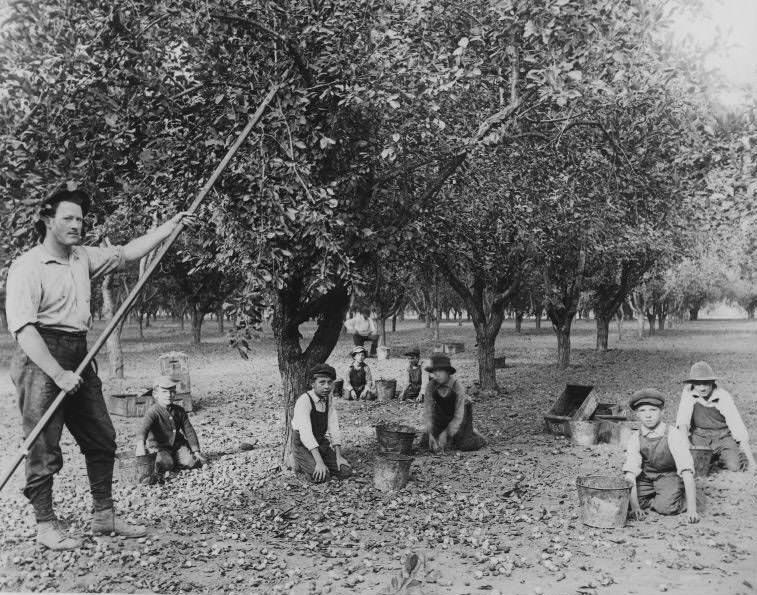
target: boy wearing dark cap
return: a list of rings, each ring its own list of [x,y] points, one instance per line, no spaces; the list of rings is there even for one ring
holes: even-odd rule
[[[37,523],[37,542],[50,549],[63,550],[81,547],[81,540],[68,535],[56,516],[53,507],[53,480],[64,464],[59,443],[63,426],[67,427],[84,455],[94,507],[91,529],[97,535],[114,533],[126,537],[140,537],[146,534],[145,527],[128,523],[116,515],[113,508],[112,481],[116,447],[116,434],[104,402],[101,383],[93,366],[89,364],[80,375],[75,372],[87,354],[87,332],[91,325],[90,299],[92,279],[123,269],[128,262],[137,261],[166,239],[182,220],[189,222],[193,219],[182,212],[156,229],[121,246],[90,247],[82,245],[85,218],[91,203],[89,195],[81,189],[61,188],[42,201],[39,218],[34,225],[41,242],[14,260],[9,270],[6,283],[6,312],[8,328],[18,345],[10,367],[22,416],[22,433],[25,438],[42,418],[59,393],[63,390],[68,394],[28,451],[24,494],[32,504]]]
[[[658,390],[644,389],[632,394],[629,405],[641,422],[641,430],[632,433],[626,448],[626,459],[623,469],[625,477],[632,486],[630,506],[632,517],[641,520],[646,516],[646,509],[651,509],[663,515],[674,515],[686,511],[689,523],[699,522],[696,506],[696,495],[694,479],[694,465],[686,436],[676,428],[667,426],[661,419],[665,398]]]
[[[409,363],[408,368],[408,384],[402,395],[401,400],[423,400],[419,399],[422,383],[422,369],[420,365],[420,349],[414,348],[404,354],[408,359]]]
[[[714,457],[727,470],[737,471],[751,469],[754,473],[757,469],[750,445],[748,431],[736,407],[733,397],[725,390],[716,386],[717,379],[712,368],[706,362],[702,361],[694,364],[685,383],[678,409],[676,425],[685,435],[690,436],[691,443],[695,446],[704,446],[712,449]]]
[[[198,467],[205,463],[196,433],[183,406],[171,402],[176,390],[176,383],[168,376],[160,376],[154,380],[152,393],[155,403],[147,410],[137,433],[136,456],[144,455],[147,449],[151,452],[156,452],[155,470],[159,474],[176,469],[188,469]]]
[[[321,483],[333,476],[343,480],[353,474],[350,465],[341,454],[341,436],[335,404],[330,398],[336,376],[334,368],[326,364],[317,364],[311,371],[311,389],[296,400],[292,422],[292,447],[296,470],[305,473],[316,483]]]
[[[430,365],[424,369],[430,374],[424,397],[424,414],[426,433],[423,442],[427,441],[432,451],[438,451],[450,448],[466,451],[478,450],[485,445],[485,440],[472,426],[472,405],[466,395],[463,385],[456,379],[451,376],[457,371],[451,365],[449,357],[443,354],[433,354]]]
[[[367,355],[367,350],[361,346],[355,346],[351,352],[352,361],[345,374],[345,378],[347,386],[344,392],[348,400],[375,400],[377,395],[369,366],[364,362]]]

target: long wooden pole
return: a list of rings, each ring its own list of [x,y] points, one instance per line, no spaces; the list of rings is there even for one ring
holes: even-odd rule
[[[165,241],[155,257],[141,276],[132,290],[74,372],[80,376],[95,357],[110,335],[126,315],[145,285],[157,268],[163,258],[184,228],[184,224],[181,220]],[[274,85],[258,108],[203,187],[199,191],[187,212],[191,214],[195,212],[228,164],[260,119],[280,87]],[[11,465],[4,474],[0,483],[0,490],[2,490],[20,464],[28,454],[29,450],[62,402],[67,393],[62,390],[27,437]]]

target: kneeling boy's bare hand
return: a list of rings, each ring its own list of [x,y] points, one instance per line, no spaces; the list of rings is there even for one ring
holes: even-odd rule
[[[631,511],[631,518],[638,521],[642,521],[646,518],[647,514],[648,513],[640,508],[637,509]]]
[[[325,481],[329,476],[329,471],[324,462],[320,463],[316,463],[315,469],[313,473],[313,479],[318,482]]]

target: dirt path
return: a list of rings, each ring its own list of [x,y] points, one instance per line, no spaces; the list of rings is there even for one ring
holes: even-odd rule
[[[593,530],[579,523],[575,481],[578,474],[618,472],[623,454],[612,446],[578,447],[542,432],[542,416],[566,382],[592,383],[602,402],[623,402],[633,390],[651,384],[671,395],[670,419],[678,401],[679,381],[693,361],[707,357],[734,394],[749,427],[756,433],[757,323],[694,323],[647,340],[626,339],[617,350],[601,355],[593,353],[593,325],[579,322],[574,340],[574,366],[562,374],[551,365],[555,340],[549,330],[526,329],[520,337],[507,328],[499,340],[511,366],[499,373],[503,394],[475,398],[475,422],[491,443],[478,453],[438,455],[417,453],[407,489],[388,496],[372,488],[372,459],[375,453],[374,422],[393,418],[419,425],[422,413],[416,404],[339,402],[348,458],[357,466],[355,480],[312,487],[296,477],[272,472],[279,459],[279,380],[269,340],[261,343],[251,364],[228,351],[219,337],[195,350],[163,327],[151,329],[146,342],[126,341],[128,384],[143,385],[155,372],[157,354],[174,347],[190,352],[192,385],[200,407],[192,418],[205,450],[224,454],[205,469],[181,474],[163,486],[116,486],[119,510],[152,526],[149,538],[137,541],[88,537],[85,549],[64,555],[45,552],[33,545],[33,515],[20,494],[21,473],[0,497],[0,589],[113,592],[379,593],[399,568],[402,555],[413,550],[427,555],[427,578],[419,593],[613,594],[652,593],[752,594],[757,586],[757,485],[753,476],[721,472],[698,482],[703,521],[689,526],[680,518],[651,517],[616,531]],[[64,434],[65,467],[56,484],[57,510],[77,528],[84,531],[90,504],[81,457],[68,434]],[[6,370],[0,370],[0,464],[6,465],[19,442],[18,416]],[[476,375],[471,327],[443,326],[447,340],[464,340],[469,350],[456,359],[461,380],[470,385]],[[427,330],[409,323],[390,340],[396,344],[426,343]],[[370,361],[376,376],[404,378],[404,361],[392,358],[384,362]],[[135,419],[115,418],[120,446],[132,444]],[[346,341],[338,346],[331,361],[340,372],[348,364]],[[257,442],[252,452],[237,452],[239,441]]]

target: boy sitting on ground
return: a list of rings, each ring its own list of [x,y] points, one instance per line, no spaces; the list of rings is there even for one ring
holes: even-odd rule
[[[431,450],[435,452],[453,448],[464,451],[478,450],[484,446],[487,441],[473,428],[472,417],[472,404],[466,395],[464,387],[458,380],[451,376],[457,371],[452,367],[448,356],[441,354],[433,354],[430,365],[425,368],[430,375],[426,388],[424,399],[424,413],[426,432],[421,444],[427,443]]]
[[[757,469],[749,442],[748,431],[736,407],[733,397],[725,390],[716,385],[717,380],[711,367],[705,362],[697,362],[692,367],[681,396],[677,417],[677,426],[691,441],[692,445],[712,448],[715,459],[727,470],[736,471],[751,469],[754,473]]]
[[[336,377],[334,368],[326,364],[317,364],[311,371],[311,390],[300,396],[296,401],[292,420],[292,447],[296,471],[303,472],[316,483],[324,482],[332,476],[343,480],[353,474],[350,465],[341,454],[341,437],[335,403],[330,397]]]
[[[409,351],[404,354],[409,359],[408,372],[408,384],[402,395],[401,400],[416,400],[423,401],[420,397],[422,382],[422,369],[420,365],[420,350],[416,348]]]
[[[206,462],[201,453],[197,435],[183,406],[170,402],[176,391],[176,383],[168,376],[160,376],[154,380],[152,393],[155,403],[146,412],[137,433],[136,456],[144,455],[147,451],[156,453],[155,471],[160,474],[177,469],[188,469],[198,467]]]
[[[632,486],[630,505],[632,517],[638,520],[645,518],[647,509],[651,509],[662,515],[675,515],[687,510],[687,518],[690,523],[698,522],[693,460],[686,437],[679,429],[667,426],[661,419],[665,398],[658,390],[644,389],[632,394],[629,405],[641,422],[641,430],[632,433],[626,448],[626,459],[623,469],[626,479]]]
[[[345,375],[345,395],[348,400],[375,400],[377,396],[370,368],[365,362],[367,352],[365,348],[361,346],[357,346],[350,352],[353,360]]]

